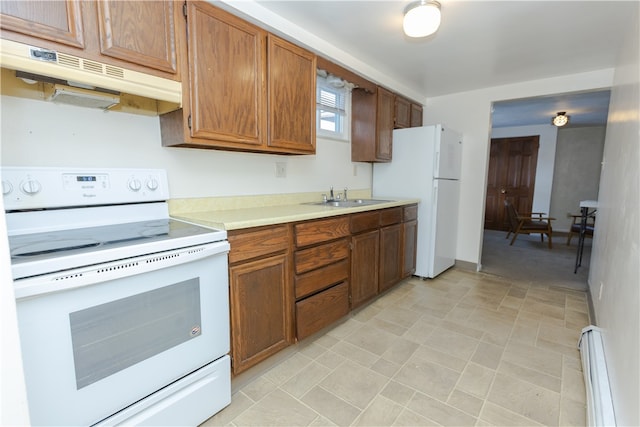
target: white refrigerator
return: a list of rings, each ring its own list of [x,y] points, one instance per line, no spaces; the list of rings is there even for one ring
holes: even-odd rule
[[[397,197],[406,198],[419,198],[418,212],[417,255],[415,276],[433,278],[455,264],[459,197],[459,183],[461,168],[462,139],[460,134],[440,125],[427,126],[393,130],[393,141],[392,161],[388,163],[376,163],[373,167],[373,177],[372,192],[374,197],[380,199]]]

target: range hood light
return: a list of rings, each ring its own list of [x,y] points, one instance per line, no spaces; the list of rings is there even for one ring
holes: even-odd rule
[[[37,84],[38,82],[39,81],[27,78],[19,78],[25,83],[31,85]]]
[[[45,99],[56,103],[61,103],[85,107],[102,109],[106,110],[120,103],[120,97],[117,95],[101,92],[94,91],[73,87],[56,84],[47,89],[48,95]]]

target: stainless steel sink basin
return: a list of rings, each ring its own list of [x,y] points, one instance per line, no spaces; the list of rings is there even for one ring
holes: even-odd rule
[[[390,200],[370,199],[350,199],[348,200],[341,200],[322,202],[315,202],[305,203],[305,204],[321,206],[338,207],[353,207],[366,206],[390,202]]]

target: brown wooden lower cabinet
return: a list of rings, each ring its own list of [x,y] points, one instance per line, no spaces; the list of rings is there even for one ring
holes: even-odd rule
[[[417,205],[410,205],[403,208],[403,229],[402,238],[403,242],[402,259],[402,278],[405,278],[415,273],[416,265],[417,239]]]
[[[377,261],[379,257],[379,232],[376,226],[374,230],[352,236],[351,244],[352,248],[351,259],[351,307],[356,308],[374,297],[378,294],[378,268],[376,268]]]
[[[379,292],[383,292],[399,282],[402,278],[401,272],[402,264],[402,233],[403,207],[385,209],[381,211],[380,220],[380,248],[379,271]]]
[[[380,263],[379,291],[383,292],[399,282],[402,277],[401,273],[402,239],[402,224],[395,224],[380,229]]]
[[[351,215],[350,220],[351,242],[351,278],[350,282],[351,290],[351,309],[355,308],[363,304],[374,297],[378,294],[378,263],[380,250],[379,241],[379,230],[381,215],[380,209]]]
[[[272,226],[248,229],[228,232],[228,237],[231,247],[229,258],[230,313],[231,319],[231,348],[233,373],[237,375],[295,342],[293,316],[293,288],[291,282],[291,236],[289,223]]]
[[[361,306],[381,292],[390,288],[415,271],[415,262],[417,227],[417,204],[329,218],[233,231],[228,234],[231,250],[229,256],[230,309],[231,313],[231,344],[234,374],[241,373],[298,340],[302,340],[330,325],[349,313],[351,309]]]
[[[287,254],[280,254],[266,258],[237,265],[230,268],[230,296],[233,369],[235,374],[243,371],[283,349],[292,342],[290,335],[291,324],[290,309],[291,300],[287,296],[287,271],[289,267]]]

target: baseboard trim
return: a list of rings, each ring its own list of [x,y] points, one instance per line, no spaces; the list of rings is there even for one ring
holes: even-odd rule
[[[595,308],[593,302],[593,298],[592,296],[590,283],[588,281],[587,285],[587,289],[586,293],[588,305],[589,314],[590,322],[591,325],[598,325],[598,324],[595,313]]]
[[[481,267],[479,264],[471,262],[459,260],[455,259],[455,267],[460,269],[463,270],[474,272],[476,272],[480,271]]]

